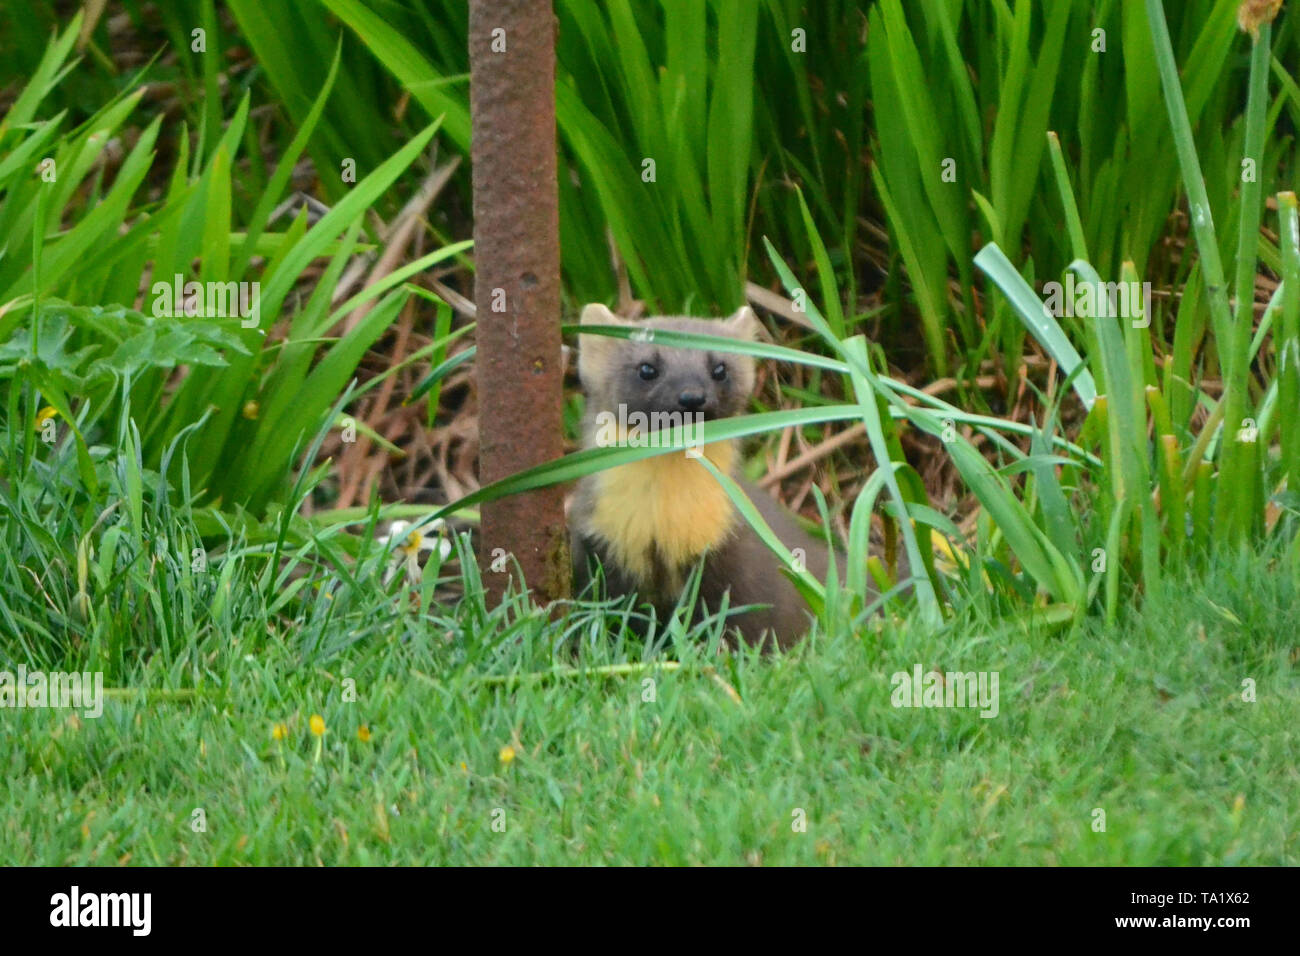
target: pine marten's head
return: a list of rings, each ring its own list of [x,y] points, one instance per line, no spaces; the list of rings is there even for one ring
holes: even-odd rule
[[[704,421],[732,416],[742,412],[755,386],[755,363],[751,357],[729,352],[665,346],[654,341],[654,329],[728,337],[751,342],[756,338],[758,323],[751,309],[743,307],[726,320],[661,317],[632,321],[619,318],[602,304],[589,304],[582,310],[581,325],[628,325],[651,332],[642,341],[595,335],[579,335],[579,375],[587,395],[588,413],[617,412],[619,404],[625,405],[627,414],[683,413],[703,415]]]

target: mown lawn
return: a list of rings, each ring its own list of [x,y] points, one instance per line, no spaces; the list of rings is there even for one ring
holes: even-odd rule
[[[1277,562],[1245,558],[1152,596],[1113,628],[993,630],[972,614],[936,633],[897,623],[877,634],[821,636],[784,659],[715,656],[698,643],[678,644],[678,670],[529,677],[579,660],[550,646],[563,629],[588,635],[580,663],[590,667],[625,664],[643,649],[600,635],[599,616],[526,620],[507,635],[493,617],[487,633],[357,642],[320,665],[306,665],[291,635],[277,634],[275,619],[237,637],[212,631],[134,668],[130,686],[155,692],[115,694],[98,720],[54,710],[6,712],[0,759],[0,839],[10,863],[79,864],[1292,864],[1300,863],[1300,676],[1300,605],[1294,575]],[[999,716],[985,720],[972,711],[893,708],[889,675],[922,667],[1000,673]],[[189,686],[198,667],[198,693],[177,700],[156,692]],[[1242,701],[1246,678],[1254,681],[1256,701]],[[310,730],[315,713],[325,720],[322,738]],[[1105,832],[1094,831],[1097,809],[1105,811]]]

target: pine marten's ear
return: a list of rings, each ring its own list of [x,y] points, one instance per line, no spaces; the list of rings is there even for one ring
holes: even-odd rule
[[[731,316],[723,321],[723,329],[726,335],[740,341],[758,341],[761,326],[749,305],[744,305]],[[736,355],[732,360],[732,377],[736,395],[749,396],[753,391],[755,385],[756,369],[755,362],[752,357]]]
[[[580,380],[586,387],[591,388],[606,378],[613,353],[622,344],[622,340],[602,335],[580,334],[578,368]],[[580,325],[625,325],[631,324],[617,316],[602,303],[590,303],[583,308],[580,318]]]
[[[584,325],[593,324],[624,324],[607,306],[601,303],[591,303],[583,307],[580,318],[580,324]]]
[[[759,323],[753,311],[748,305],[744,305],[725,321],[727,334],[738,339],[750,341],[757,341],[759,337]]]

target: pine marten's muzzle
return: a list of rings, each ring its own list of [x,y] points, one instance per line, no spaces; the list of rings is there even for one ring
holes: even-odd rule
[[[682,390],[678,397],[679,404],[681,408],[687,411],[696,411],[702,408],[707,401],[707,397],[703,391],[693,390]]]

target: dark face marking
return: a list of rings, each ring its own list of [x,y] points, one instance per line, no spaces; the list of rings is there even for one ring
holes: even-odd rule
[[[652,343],[628,343],[619,351],[604,390],[607,398],[626,405],[628,413],[682,412],[699,413],[707,420],[729,417],[742,411],[749,394],[737,390],[737,378],[729,374],[728,361],[736,358],[703,351],[656,346]]]
[[[582,346],[600,349],[600,358],[594,363],[596,373],[584,378],[590,408],[617,413],[618,405],[625,405],[627,415],[639,412],[648,415],[670,413],[700,415],[706,421],[742,414],[754,385],[754,363],[749,357],[720,351],[689,349],[664,345],[653,340],[656,329],[731,337],[730,328],[726,322],[683,318],[656,318],[635,323],[647,331],[648,341],[607,339]]]

